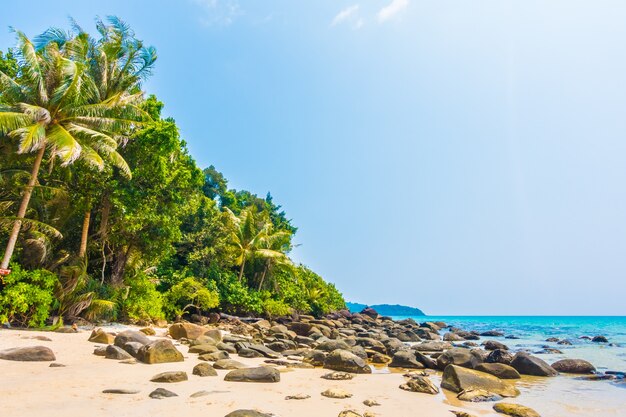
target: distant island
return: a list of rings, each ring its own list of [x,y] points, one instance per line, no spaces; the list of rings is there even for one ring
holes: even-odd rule
[[[384,316],[426,316],[420,309],[412,307],[400,305],[381,304],[377,305],[369,305],[358,303],[346,302],[347,308],[352,312],[358,312],[362,311],[365,307],[370,307],[377,311],[380,314]]]

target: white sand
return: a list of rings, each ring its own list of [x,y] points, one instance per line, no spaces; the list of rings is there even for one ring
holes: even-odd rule
[[[55,353],[57,361],[67,367],[49,368],[49,362],[17,362],[0,360],[0,417],[96,416],[184,416],[221,417],[236,409],[255,409],[281,417],[336,417],[343,409],[353,409],[361,414],[368,410],[378,416],[399,417],[452,417],[451,409],[468,411],[478,416],[499,416],[491,410],[492,404],[461,404],[452,397],[441,393],[435,396],[404,391],[398,388],[404,380],[401,373],[376,373],[369,375],[357,375],[352,381],[329,381],[319,377],[329,370],[319,369],[307,369],[281,370],[281,382],[269,384],[226,382],[222,379],[228,371],[218,371],[218,377],[199,377],[192,374],[192,369],[199,361],[196,354],[187,354],[187,346],[177,346],[185,357],[185,362],[153,365],[127,364],[93,355],[94,344],[87,341],[90,332],[84,331],[74,334],[13,330],[0,330],[0,350],[14,347],[42,345],[50,347]],[[187,371],[190,381],[167,384],[149,382],[152,376],[163,371]],[[322,397],[320,392],[333,387],[343,389],[353,394],[352,398],[339,400]],[[147,395],[158,386],[177,393],[178,397],[155,400]],[[119,388],[140,390],[139,394],[125,395],[103,394],[102,389]],[[231,354],[233,359],[252,365],[264,363],[262,359],[245,359]],[[311,398],[304,400],[285,400],[285,395],[308,394]],[[213,391],[208,396],[190,399],[190,394],[202,390]],[[378,401],[382,406],[368,407],[362,402],[370,398]],[[53,341],[38,341],[32,336],[47,336]],[[433,375],[433,380],[438,386],[440,378]]]

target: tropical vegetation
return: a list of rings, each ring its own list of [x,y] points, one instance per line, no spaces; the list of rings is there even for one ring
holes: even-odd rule
[[[53,321],[96,320],[146,321],[200,315],[218,311],[274,317],[296,313],[322,315],[346,306],[337,288],[306,267],[289,259],[297,229],[269,193],[263,198],[248,191],[229,189],[227,179],[212,166],[201,170],[189,152],[174,119],[162,117],[163,102],[143,91],[142,84],[155,68],[156,50],[145,45],[121,19],[96,20],[97,36],[93,37],[73,21],[69,31],[51,28],[32,40],[16,30],[17,46],[0,53],[0,245],[5,248],[0,268],[12,270],[0,282],[0,322],[23,326],[42,326]]]

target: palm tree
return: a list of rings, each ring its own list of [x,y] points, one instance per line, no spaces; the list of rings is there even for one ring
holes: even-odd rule
[[[16,49],[19,62],[19,75],[15,80],[0,71],[0,88],[3,92],[3,103],[0,107],[0,132],[18,141],[18,154],[35,152],[35,158],[9,238],[0,268],[4,269],[8,267],[29,203],[32,192],[37,182],[40,167],[47,150],[49,151],[51,167],[57,157],[64,167],[80,159],[101,171],[107,163],[117,167],[123,172],[130,176],[130,169],[117,150],[120,135],[131,130],[144,116],[136,105],[141,98],[141,93],[131,94],[121,92],[110,97],[100,97],[97,82],[89,73],[86,59],[89,55],[90,43],[87,35],[79,35],[65,42],[47,42],[40,48],[36,48],[32,41],[21,32],[17,31],[18,44]]]
[[[255,251],[255,256],[262,258],[263,262],[263,270],[258,285],[258,290],[261,291],[267,275],[275,267],[292,268],[292,262],[286,254],[292,249],[291,238],[292,234],[284,230],[275,230],[272,223],[269,223],[266,233],[260,241],[260,247]]]
[[[135,38],[135,34],[126,23],[114,16],[109,16],[107,24],[97,18],[96,25],[97,29],[101,36],[100,40],[94,40],[79,26],[74,21],[72,24],[80,47],[68,48],[75,54],[78,61],[85,62],[88,74],[97,87],[96,94],[89,100],[89,104],[95,104],[111,100],[115,101],[133,91],[140,91],[142,81],[151,74],[156,58],[156,50],[152,47],[145,47],[141,41]],[[42,48],[52,43],[60,45],[72,45],[72,36],[56,28],[51,28],[37,38],[38,48]],[[92,198],[86,197],[86,207],[83,218],[81,238],[78,257],[83,258],[86,254],[89,228],[90,224]]]
[[[279,251],[268,247],[268,244],[271,240],[272,223],[267,218],[263,218],[262,213],[256,213],[255,207],[250,207],[241,211],[240,215],[236,216],[229,208],[225,208],[234,226],[233,240],[237,251],[237,256],[235,263],[240,266],[238,281],[242,282],[246,261],[251,258],[258,257],[265,259],[282,259],[287,256]]]

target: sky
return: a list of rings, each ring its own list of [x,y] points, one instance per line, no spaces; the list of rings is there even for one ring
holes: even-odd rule
[[[375,0],[246,1],[242,0],[118,1],[33,1],[0,0],[0,48],[4,50],[16,42],[9,25],[33,37],[51,26],[69,28],[68,15],[92,32],[95,16],[117,15],[131,25],[140,40],[157,48],[159,58],[153,77],[145,83],[145,89],[165,102],[165,115],[175,118],[200,167],[213,165],[229,179],[229,186],[265,195],[269,190],[298,228],[293,256],[336,284],[347,300],[369,304],[388,303],[416,306],[433,315],[626,315],[626,3],[622,1],[532,0]]]

